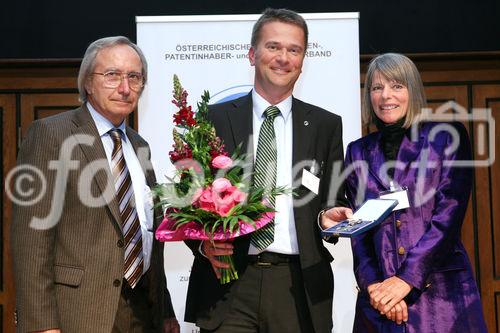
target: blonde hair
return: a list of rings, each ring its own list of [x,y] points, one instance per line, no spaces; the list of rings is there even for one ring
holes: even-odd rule
[[[365,81],[362,105],[362,117],[365,124],[370,124],[375,122],[377,118],[371,103],[370,93],[374,75],[377,72],[389,81],[394,81],[403,85],[407,88],[409,97],[408,106],[403,127],[408,129],[421,114],[423,109],[426,105],[426,99],[423,84],[419,73],[414,63],[407,57],[401,54],[393,53],[386,53],[376,57],[370,62],[366,76]]]

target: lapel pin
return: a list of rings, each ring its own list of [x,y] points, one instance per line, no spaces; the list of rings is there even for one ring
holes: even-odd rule
[[[304,120],[304,126],[308,126],[309,124],[310,123],[306,120],[305,122]]]

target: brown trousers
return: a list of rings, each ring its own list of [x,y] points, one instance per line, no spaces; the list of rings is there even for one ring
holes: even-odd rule
[[[112,333],[149,333],[158,332],[158,329],[153,328],[153,320],[151,308],[148,299],[148,290],[146,285],[145,278],[142,278],[134,289],[131,289],[124,279],[122,283],[122,289],[117,312],[113,328]]]

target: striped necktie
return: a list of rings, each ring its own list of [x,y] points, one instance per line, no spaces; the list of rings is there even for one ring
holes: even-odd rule
[[[279,115],[280,111],[276,106],[270,106],[265,111],[265,119],[261,126],[258,141],[256,155],[253,184],[256,187],[262,187],[270,190],[276,186],[277,162],[277,152],[276,139],[274,127],[274,119]],[[259,250],[263,250],[273,243],[274,239],[274,219],[262,228],[252,233],[251,244]],[[272,207],[275,207],[275,196],[268,196],[268,200]]]
[[[122,146],[122,131],[118,129],[113,129],[108,132],[113,141],[114,145],[112,153],[111,166],[112,172],[115,182],[115,187],[122,223],[122,232],[124,237],[125,249],[125,256],[124,277],[132,289],[134,288],[142,275],[143,271],[143,255],[142,236],[140,224],[135,206],[134,193],[131,178],[124,157]]]

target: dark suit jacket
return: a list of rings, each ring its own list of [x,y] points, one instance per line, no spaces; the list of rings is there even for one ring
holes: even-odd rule
[[[77,109],[34,122],[29,131],[18,154],[18,165],[30,165],[39,169],[47,181],[47,192],[39,201],[31,205],[15,205],[11,234],[18,322],[17,331],[23,332],[60,327],[63,332],[111,332],[120,297],[124,266],[124,251],[119,209],[114,193],[113,181],[103,146],[92,118],[86,106]],[[154,241],[150,268],[143,277],[149,286],[149,297],[155,325],[159,326],[165,317],[174,317],[163,269],[163,245]],[[57,174],[53,167],[49,167],[50,161],[55,161],[64,153],[69,154],[76,166],[66,164],[68,180],[62,183],[62,191],[54,198]],[[51,228],[39,231],[29,226],[33,217],[45,218],[57,204],[63,205],[61,214],[50,219]],[[135,150],[144,147],[149,152],[148,144],[132,129],[127,128],[127,135]],[[146,161],[140,158],[146,177],[147,185],[155,184],[155,175],[151,168],[146,168]],[[94,208],[83,204],[80,195],[86,200],[99,197],[101,201]],[[108,185],[112,191],[107,204],[102,196]],[[35,193],[41,190],[41,182],[34,182]],[[86,170],[96,177],[82,177]],[[83,189],[83,195],[77,192]]]
[[[293,165],[308,160],[306,165],[310,166],[313,159],[320,167],[317,173],[321,180],[319,194],[305,205],[293,207],[305,290],[311,315],[316,332],[330,332],[332,327],[333,276],[330,263],[333,259],[328,251],[323,245],[316,219],[319,212],[323,207],[335,205],[336,193],[330,193],[332,167],[335,162],[341,165],[343,160],[342,125],[340,117],[327,111],[294,98],[292,104],[293,132]],[[186,304],[185,320],[196,323],[203,328],[212,329],[220,325],[231,305],[231,287],[239,282],[227,285],[220,285],[208,260],[198,253],[199,242],[188,242],[195,257],[191,273]],[[247,152],[248,144],[252,149],[252,142],[248,138],[253,132],[251,93],[243,97],[229,102],[211,106],[209,115],[217,131],[217,135],[223,139],[227,149],[230,153],[242,142],[242,152]],[[238,272],[243,275],[248,261],[249,236],[236,238],[235,243],[234,259]],[[294,198],[295,202],[307,195],[311,195],[309,190],[300,184],[302,167],[294,178],[294,186],[298,195]]]

